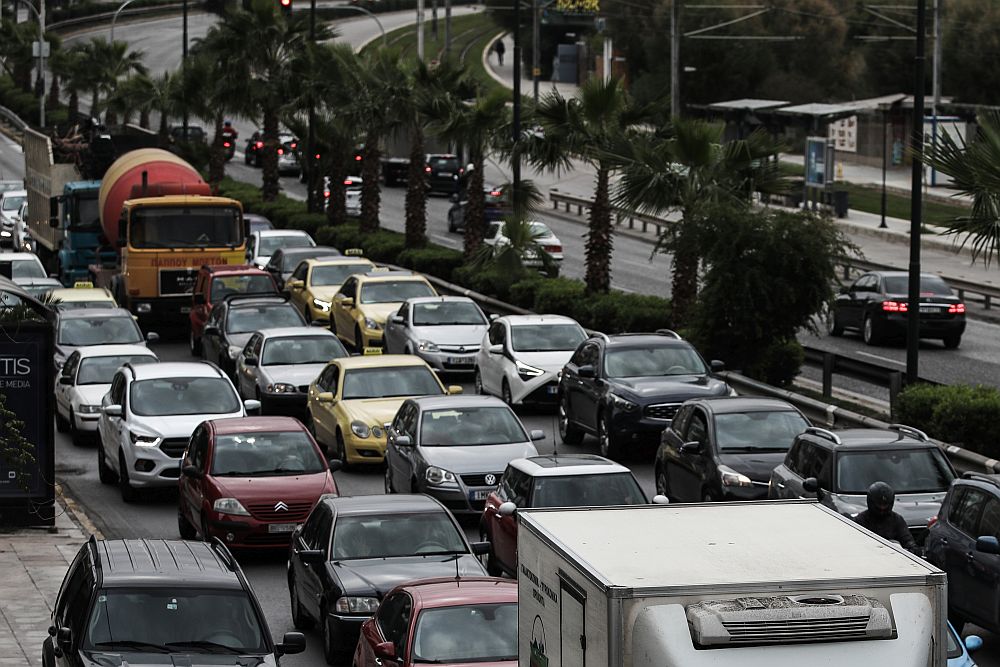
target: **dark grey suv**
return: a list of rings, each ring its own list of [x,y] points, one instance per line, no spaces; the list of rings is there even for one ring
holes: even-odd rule
[[[280,665],[280,656],[304,651],[305,637],[299,632],[286,633],[280,645],[272,641],[262,610],[239,565],[219,540],[212,543],[156,540],[97,540],[93,537],[79,550],[65,577],[57,597],[48,638],[42,644],[43,667],[140,664]]]

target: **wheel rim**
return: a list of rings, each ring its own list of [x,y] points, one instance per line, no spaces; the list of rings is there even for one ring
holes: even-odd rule
[[[827,332],[832,333],[836,328],[836,316],[835,312],[831,310],[827,318]]]
[[[863,329],[864,339],[866,343],[870,343],[872,339],[873,327],[871,317],[867,317],[864,322]]]
[[[484,394],[481,375],[479,371],[477,370],[474,377],[474,386],[476,394]]]
[[[390,470],[387,462],[386,464],[386,470],[384,476],[384,490],[386,494],[392,494],[391,475]]]
[[[559,416],[558,424],[560,437],[565,440],[568,430],[568,417],[564,405],[560,404],[558,418]]]

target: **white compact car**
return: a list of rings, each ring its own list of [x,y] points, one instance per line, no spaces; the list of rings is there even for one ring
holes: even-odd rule
[[[141,345],[101,345],[79,348],[70,354],[57,379],[55,389],[57,431],[70,432],[73,444],[81,445],[88,436],[96,435],[102,399],[109,390],[115,371],[128,362],[134,365],[158,362],[158,358],[152,351]]]
[[[579,343],[588,338],[585,330],[573,319],[558,315],[539,315],[513,316],[500,317],[492,323],[476,357],[475,376],[476,392],[498,395],[509,404],[537,403],[555,405],[558,397],[558,373],[569,360]]]
[[[537,221],[528,221],[532,236],[540,251],[546,253],[553,264],[552,268],[557,274],[564,257],[562,244],[560,240],[545,223]],[[497,247],[508,244],[509,240],[504,233],[504,221],[489,221],[484,238],[484,244]],[[543,261],[536,251],[527,251],[522,258],[523,265],[529,267],[543,267]]]
[[[253,231],[248,239],[247,250],[247,262],[260,269],[264,269],[274,252],[280,248],[307,247],[313,247],[317,244],[306,231],[289,229],[277,230],[272,229]]]
[[[98,431],[100,442],[97,451],[99,479],[106,484],[118,482],[123,500],[127,503],[136,502],[141,490],[158,487],[176,487],[180,472],[180,463],[194,429],[202,422],[210,419],[239,418],[259,409],[261,403],[256,400],[241,401],[230,379],[214,364],[203,362],[172,362],[122,366],[115,374],[109,391],[102,400]]]

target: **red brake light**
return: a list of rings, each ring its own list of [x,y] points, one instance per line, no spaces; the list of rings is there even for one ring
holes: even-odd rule
[[[284,154],[284,150],[282,148],[278,148],[277,153],[279,156]]]
[[[328,199],[330,196],[330,192],[329,190],[325,190],[324,193],[324,197]]]
[[[343,184],[349,186],[353,184],[352,180],[350,179],[345,179]]]
[[[320,153],[316,153],[315,155],[315,159],[318,160],[320,160],[321,156]]]
[[[230,142],[226,141],[223,144],[224,147],[226,148],[230,147]]]
[[[494,197],[498,197],[502,195],[501,191],[496,190],[489,192],[489,195]]]
[[[355,156],[355,161],[360,161],[362,160],[362,156],[360,154]]]
[[[458,171],[459,174],[463,174],[465,169],[460,167]]]
[[[293,142],[290,144],[290,148],[293,149],[294,149],[297,147],[297,143]]]
[[[562,252],[562,248],[561,245],[548,245],[543,247],[544,250],[551,253],[555,253]]]
[[[966,311],[966,305],[963,303],[959,303],[950,305],[948,309],[948,313],[953,314],[964,314]]]
[[[425,172],[427,173],[431,173],[432,170],[430,166],[426,166],[425,168]]]
[[[264,144],[263,143],[262,141],[258,141],[257,143],[256,141],[256,148],[262,148]]]
[[[895,312],[904,313],[908,311],[907,302],[887,301],[882,302],[882,310],[885,312]]]

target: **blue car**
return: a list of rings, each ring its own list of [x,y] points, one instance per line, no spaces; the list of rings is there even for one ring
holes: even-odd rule
[[[974,652],[983,646],[983,640],[978,635],[968,635],[963,641],[959,636],[952,624],[948,622],[947,645],[947,667],[976,667],[976,663],[971,658],[970,653]]]

